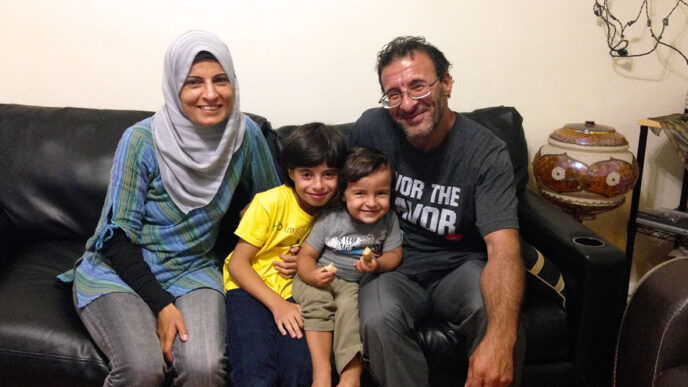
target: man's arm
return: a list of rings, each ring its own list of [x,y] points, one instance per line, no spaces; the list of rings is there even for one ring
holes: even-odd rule
[[[512,382],[514,367],[513,351],[517,336],[519,313],[524,290],[524,270],[520,252],[517,229],[504,229],[489,233],[484,237],[487,247],[488,260],[481,277],[481,287],[487,315],[487,328],[485,336],[476,349],[470,359],[466,386],[507,386]]]

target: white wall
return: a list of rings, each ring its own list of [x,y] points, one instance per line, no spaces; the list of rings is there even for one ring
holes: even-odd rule
[[[634,153],[637,146],[637,119],[681,112],[688,87],[688,66],[680,56],[663,47],[649,56],[615,61],[608,54],[605,29],[592,13],[593,1],[491,1],[445,0],[349,1],[309,0],[275,1],[185,1],[79,0],[59,1],[3,0],[0,4],[0,103],[156,110],[161,103],[161,73],[163,53],[171,40],[183,31],[194,28],[212,31],[227,43],[232,52],[240,81],[242,109],[267,116],[275,126],[318,120],[333,123],[355,120],[365,108],[375,106],[380,93],[374,68],[376,52],[393,37],[403,34],[422,34],[439,47],[453,63],[455,87],[449,106],[459,111],[500,104],[515,106],[522,113],[531,157],[546,140],[549,133],[567,123],[591,120],[614,127],[626,136]],[[666,139],[650,136],[642,205],[676,206],[682,170]],[[681,5],[670,21],[668,40],[688,51],[686,6]],[[600,215],[614,220],[602,233],[624,232],[627,209]],[[638,11],[626,2],[610,2],[619,17],[626,20]],[[650,6],[659,19],[675,4],[674,0],[654,0]],[[647,40],[635,39],[639,48],[647,45]]]

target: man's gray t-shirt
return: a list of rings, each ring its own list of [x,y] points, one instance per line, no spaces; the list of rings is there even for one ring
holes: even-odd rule
[[[397,270],[422,281],[457,267],[468,259],[486,259],[486,249],[483,236],[501,229],[518,228],[517,201],[513,184],[513,168],[504,143],[488,129],[456,113],[455,124],[439,148],[429,153],[425,153],[415,148],[409,143],[403,130],[394,123],[385,109],[378,108],[367,110],[355,124],[349,135],[349,145],[377,148],[387,155],[396,173],[394,208],[400,217],[400,226],[404,236],[403,247],[403,260]]]
[[[402,240],[397,215],[391,210],[375,223],[367,224],[354,220],[344,208],[326,212],[318,218],[305,242],[321,254],[317,265],[325,266],[332,262],[337,269],[336,276],[347,281],[358,282],[363,274],[354,269],[354,264],[360,257],[366,247],[370,248],[374,253],[379,254],[401,246]]]

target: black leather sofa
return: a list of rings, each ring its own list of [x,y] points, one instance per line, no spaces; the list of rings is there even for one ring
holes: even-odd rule
[[[73,265],[95,227],[104,198],[115,148],[124,129],[152,113],[137,111],[39,107],[0,103],[0,386],[100,386],[108,370],[106,360],[91,340],[73,309],[70,288],[56,281],[55,276]],[[467,114],[493,130],[508,143],[519,186],[519,213],[522,236],[553,262],[560,270],[566,282],[566,309],[562,308],[560,301],[528,287],[523,309],[527,324],[527,347],[523,386],[563,386],[586,385],[604,386],[611,384],[613,355],[621,316],[625,306],[624,271],[624,253],[526,188],[528,159],[521,117],[514,108],[494,107]],[[417,333],[430,361],[433,386],[459,385],[466,366],[466,358],[461,339],[448,325],[429,320]],[[249,199],[244,195],[238,195],[224,220],[217,248],[219,261],[233,246],[232,232],[237,222],[237,211]],[[279,140],[290,128],[271,129],[268,120],[255,116],[275,153],[279,152]],[[339,127],[345,131],[350,123]]]

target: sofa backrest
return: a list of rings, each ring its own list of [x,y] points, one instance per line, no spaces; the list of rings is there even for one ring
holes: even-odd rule
[[[94,231],[101,212],[109,181],[115,151],[122,134],[129,126],[154,114],[146,111],[42,107],[11,104],[0,104],[0,247],[33,239],[67,239],[85,241]],[[247,113],[261,128],[273,153],[279,153],[279,144],[269,122],[263,117]],[[236,206],[243,206],[248,199],[244,196]]]
[[[522,117],[514,107],[499,106],[484,108],[461,114],[468,118],[481,124],[492,131],[499,138],[506,143],[507,149],[512,162],[515,176],[514,184],[518,192],[524,189],[528,181],[528,153],[524,132],[522,125],[523,120]],[[275,129],[280,139],[282,141],[298,126],[294,125],[288,125]],[[346,135],[353,125],[353,123],[333,125]]]
[[[40,107],[10,104],[0,104],[0,194],[0,217],[4,217],[18,236],[46,239],[54,238],[84,240],[92,234],[100,214],[106,192],[115,149],[125,128],[152,114],[143,111]]]

